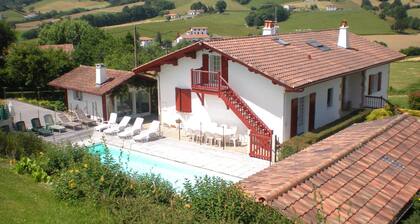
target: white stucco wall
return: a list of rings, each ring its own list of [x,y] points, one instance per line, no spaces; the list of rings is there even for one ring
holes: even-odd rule
[[[387,64],[383,65],[366,70],[365,75],[365,89],[364,94],[369,96],[368,92],[369,80],[369,75],[377,74],[380,72],[382,72],[381,86],[381,90],[377,92],[375,91],[372,92],[371,96],[381,96],[386,99],[388,98],[389,77],[390,68],[390,64]]]
[[[284,109],[284,123],[283,140],[286,140],[290,138],[290,131],[291,109],[291,100],[298,97],[305,97],[304,122],[304,127],[305,133],[308,129],[309,119],[309,95],[312,93],[316,93],[316,101],[315,112],[314,127],[318,128],[340,118],[341,99],[340,99],[342,78],[338,78],[331,80],[311,86],[305,88],[303,92],[285,92]],[[327,97],[329,88],[333,88],[333,100],[331,108],[327,106]]]
[[[185,122],[191,121],[196,122],[215,122],[219,124],[225,124],[238,127],[238,132],[245,134],[247,129],[236,115],[230,110],[228,110],[224,102],[216,96],[206,94],[204,106],[202,106],[201,102],[196,93],[192,93],[192,113],[182,113],[176,112],[175,103],[175,87],[191,89],[191,68],[196,69],[202,67],[202,50],[197,55],[196,59],[186,57],[179,59],[177,66],[167,64],[162,66],[159,75],[159,97],[161,117],[162,122],[170,125],[174,125],[177,118],[181,118]],[[258,74],[252,73],[245,67],[237,63],[229,61],[229,83],[232,87],[245,101],[258,116],[273,130],[275,135],[282,136],[283,96],[284,92],[284,88],[274,84],[269,80]]]
[[[346,76],[346,83],[345,100],[347,101],[351,101],[351,107],[354,108],[361,108],[363,89],[363,72],[359,72],[354,74]]]
[[[73,110],[77,107],[81,109],[85,112],[85,114],[89,115],[94,119],[103,119],[102,102],[102,97],[100,96],[95,95],[87,93],[83,93],[83,97],[81,101],[75,99],[74,96],[74,91],[72,90],[68,90],[67,93],[68,104],[69,110]]]

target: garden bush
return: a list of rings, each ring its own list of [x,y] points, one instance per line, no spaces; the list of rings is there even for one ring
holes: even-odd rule
[[[48,175],[42,168],[36,160],[28,158],[29,157],[23,157],[20,161],[16,163],[15,168],[18,174],[29,174],[38,182],[48,182],[52,179]]]
[[[136,181],[138,185],[138,194],[142,196],[151,200],[156,203],[169,204],[176,195],[175,189],[173,187],[170,182],[165,180],[158,175],[152,173],[140,175],[136,177]]]
[[[415,110],[420,110],[420,90],[413,92],[409,94],[409,98],[408,100],[409,104],[409,108]]]
[[[393,111],[390,110],[386,108],[380,108],[372,111],[366,118],[367,121],[371,121],[381,119],[392,116],[394,115]]]
[[[18,100],[23,102],[31,104],[42,107],[48,109],[56,111],[64,111],[67,109],[63,101],[59,100],[42,100],[23,98],[18,98]]]
[[[45,150],[46,146],[41,139],[34,134],[29,132],[27,133],[4,133],[0,131],[0,156],[7,157],[13,159],[19,159],[23,157],[30,157],[35,155]]]

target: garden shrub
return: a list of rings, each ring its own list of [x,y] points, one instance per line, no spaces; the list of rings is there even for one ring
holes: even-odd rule
[[[27,133],[15,133],[0,133],[0,155],[6,157],[15,159],[19,159],[22,157],[29,157],[39,153],[40,152],[44,151],[46,143],[44,145],[43,141],[34,134],[29,132]]]
[[[409,108],[415,110],[420,110],[420,90],[418,91],[416,91],[409,94],[409,98],[408,100],[409,104]]]
[[[218,220],[223,222],[252,223],[288,223],[290,222],[276,211],[271,208],[255,202],[244,194],[242,190],[232,183],[219,178],[206,176],[201,178],[196,178],[195,181],[187,181],[184,186],[184,190],[181,194],[185,201],[187,207],[191,207],[194,213],[202,215],[212,220]]]
[[[381,119],[392,116],[395,114],[390,110],[386,108],[380,108],[372,111],[366,118],[367,121],[371,121]]]
[[[69,145],[60,145],[55,148],[47,150],[43,159],[43,167],[46,172],[50,175],[60,172],[69,168],[72,164],[76,164],[82,162],[84,157],[88,153],[86,149],[82,147],[80,147]]]
[[[23,157],[21,160],[16,163],[15,168],[18,174],[29,174],[38,182],[50,182],[51,178],[41,167],[37,162],[36,160],[28,158],[29,157]]]
[[[176,194],[175,190],[171,184],[171,183],[165,180],[158,175],[151,173],[149,174],[145,174],[139,175],[136,179],[138,186],[138,192],[142,197],[146,197],[152,200],[153,202],[158,203],[169,204],[175,196]]]

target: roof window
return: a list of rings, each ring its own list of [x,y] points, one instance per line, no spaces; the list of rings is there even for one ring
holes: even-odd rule
[[[290,44],[291,43],[287,42],[279,37],[273,37],[273,40],[280,44],[281,45],[286,46]]]
[[[306,43],[311,46],[315,48],[317,48],[322,51],[327,51],[332,50],[329,47],[322,44],[316,40],[314,39],[309,39]]]

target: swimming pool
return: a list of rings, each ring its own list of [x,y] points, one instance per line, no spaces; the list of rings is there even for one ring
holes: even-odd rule
[[[183,185],[186,180],[194,180],[195,177],[212,176],[219,177],[225,180],[236,182],[240,180],[240,178],[223,174],[209,170],[161,158],[134,151],[123,149],[108,145],[109,152],[116,162],[119,160],[121,154],[121,161],[125,165],[127,162],[127,168],[139,174],[150,173],[158,174],[163,178],[171,182],[174,187],[179,190],[183,188]],[[90,147],[91,152],[101,155],[105,153],[105,144],[96,144]]]

